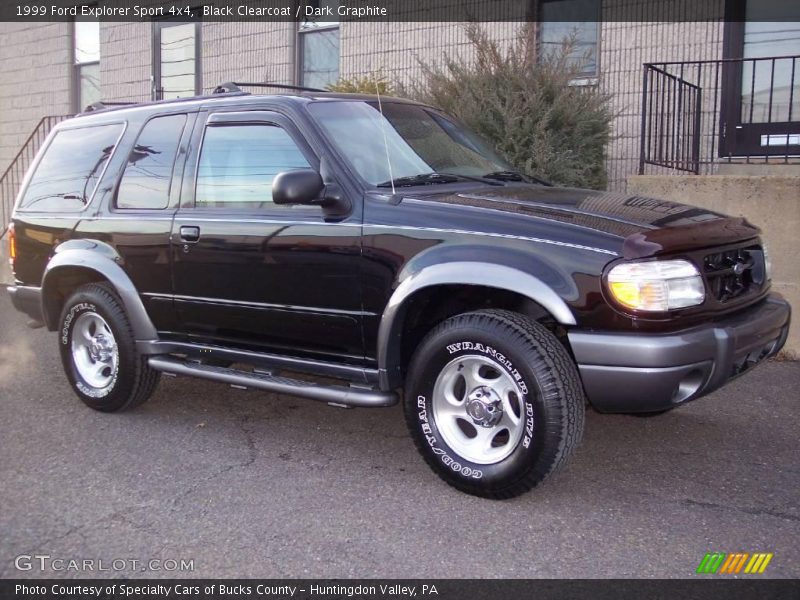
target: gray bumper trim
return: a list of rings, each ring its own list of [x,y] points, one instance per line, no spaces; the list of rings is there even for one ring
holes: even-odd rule
[[[661,410],[698,398],[718,388],[757,363],[775,354],[783,347],[788,333],[791,309],[781,297],[775,293],[759,304],[744,311],[707,324],[670,334],[617,333],[572,331],[568,335],[590,402],[599,410],[606,412],[643,412]]]
[[[7,288],[12,304],[17,310],[27,315],[37,321],[43,321],[43,316],[41,298],[41,288],[37,287],[16,285]]]

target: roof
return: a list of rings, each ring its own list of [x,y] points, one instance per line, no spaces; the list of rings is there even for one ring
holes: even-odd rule
[[[261,103],[266,99],[288,104],[293,103],[303,103],[318,100],[344,100],[377,101],[378,95],[334,92],[319,90],[296,88],[292,86],[275,86],[286,87],[287,91],[283,93],[261,94],[253,94],[242,91],[227,91],[212,94],[165,100],[126,103],[120,102],[96,103],[88,110],[77,115],[78,118],[111,113],[121,113],[138,109],[155,109],[174,106],[187,107],[195,109],[212,104],[233,105],[252,105]],[[414,103],[407,99],[387,96],[381,96],[381,101],[391,102]]]

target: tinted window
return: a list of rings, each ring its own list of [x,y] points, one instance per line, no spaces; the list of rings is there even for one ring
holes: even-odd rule
[[[118,208],[137,208],[162,209],[168,206],[173,167],[180,140],[186,121],[186,115],[172,115],[152,119],[145,125],[130,154],[119,188],[116,204]]]
[[[196,195],[196,206],[201,207],[232,207],[255,208],[272,204],[272,182],[276,174],[293,169],[306,168],[310,166],[298,147],[286,131],[277,126],[266,125],[237,125],[213,126],[206,129],[198,169]]]
[[[123,129],[123,124],[108,125],[67,130],[58,132],[44,155],[34,174],[19,207],[32,210],[55,211],[82,210],[90,201],[101,176]]]
[[[313,102],[308,109],[363,179],[373,185],[383,184],[393,178],[440,172],[471,176],[481,176],[492,172],[513,169],[473,133],[441,116],[418,105],[392,102],[383,103],[381,110],[376,103],[357,101]]]

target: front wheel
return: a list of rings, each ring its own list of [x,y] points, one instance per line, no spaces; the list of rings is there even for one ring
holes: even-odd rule
[[[566,462],[582,438],[585,412],[585,399],[577,370],[569,354],[556,337],[540,324],[522,315],[508,311],[486,310],[455,316],[443,322],[427,335],[414,354],[408,373],[404,405],[407,424],[417,447],[429,465],[447,483],[466,493],[494,499],[510,498],[525,493]]]
[[[59,342],[62,365],[75,394],[89,407],[104,412],[113,412],[133,408],[148,399],[157,385],[160,374],[148,366],[147,357],[138,354],[130,324],[121,302],[111,288],[103,284],[88,284],[77,289],[65,302],[60,321]]]

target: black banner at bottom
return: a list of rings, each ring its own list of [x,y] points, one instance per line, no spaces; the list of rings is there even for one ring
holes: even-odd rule
[[[435,579],[399,580],[285,580],[263,579],[226,580],[222,579],[150,580],[77,579],[67,580],[0,580],[0,598],[24,600],[159,600],[167,599],[234,600],[400,600],[413,599],[440,600],[503,600],[534,599],[538,600],[595,599],[669,599],[678,598],[682,600],[723,598],[728,599],[800,599],[800,582],[795,580],[697,578],[690,580],[457,580]]]

